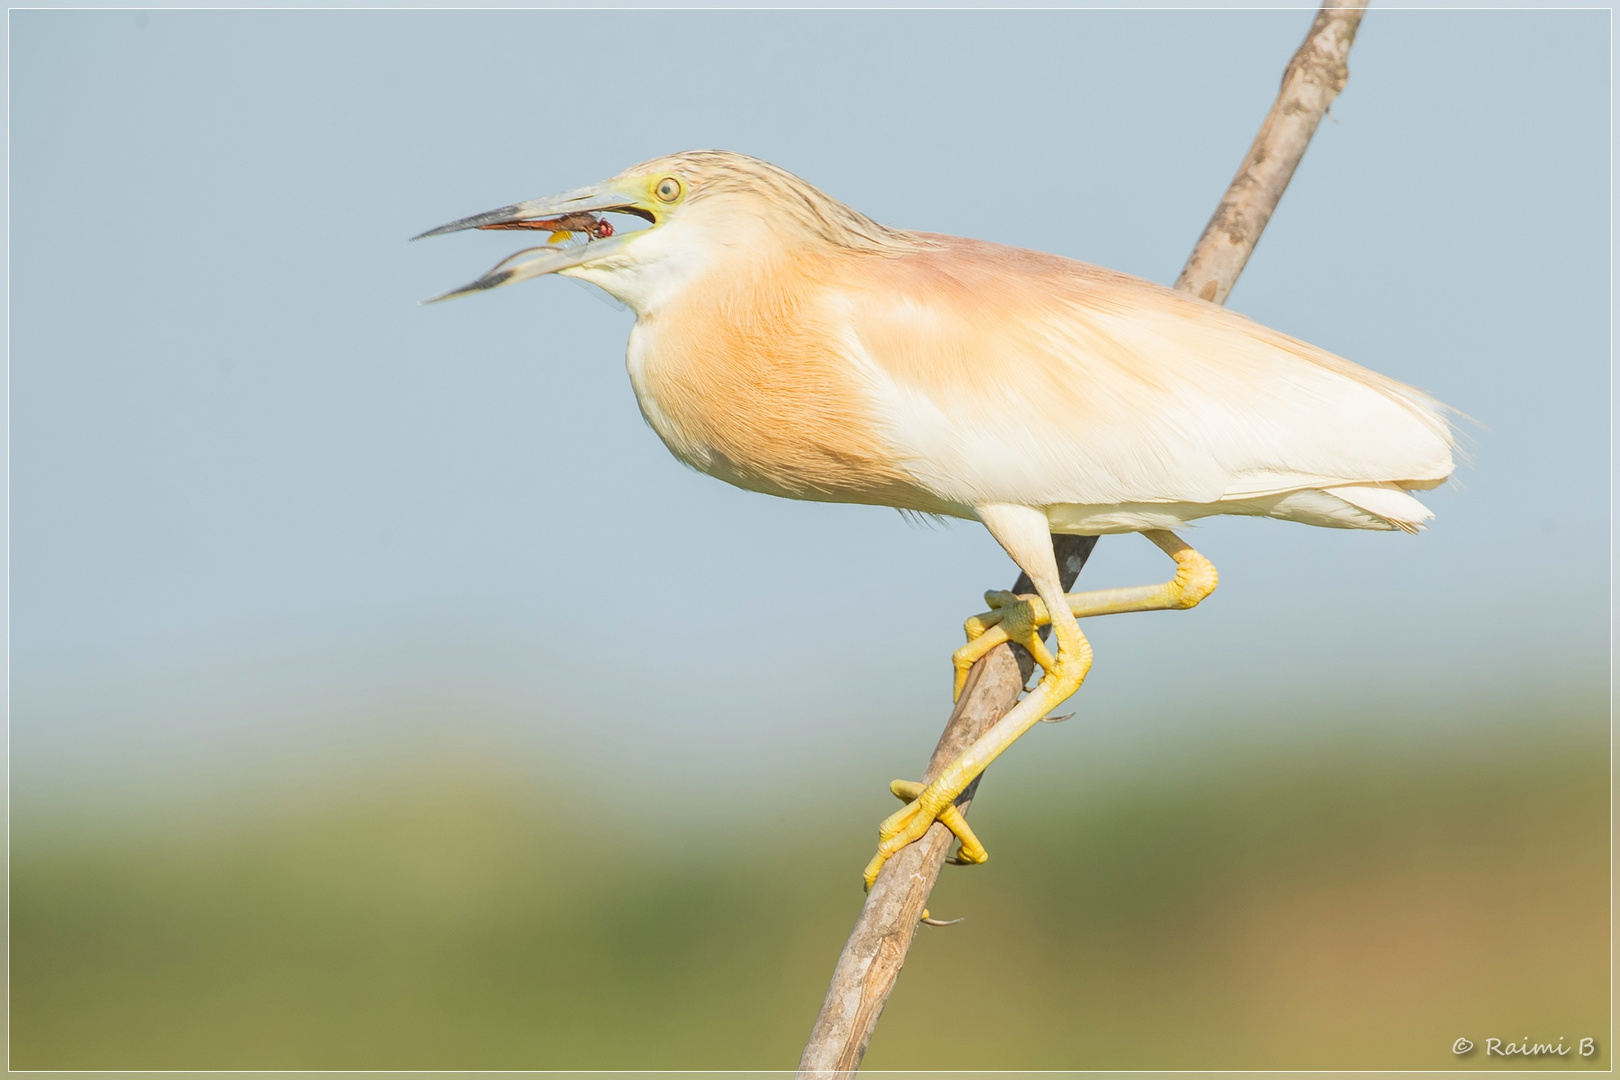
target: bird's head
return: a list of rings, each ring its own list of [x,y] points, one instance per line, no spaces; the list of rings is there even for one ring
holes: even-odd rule
[[[583,279],[604,289],[642,314],[653,309],[717,266],[725,265],[741,273],[780,254],[818,247],[894,255],[923,246],[915,235],[880,225],[782,169],[761,160],[728,151],[700,150],[671,155],[635,165],[603,183],[470,216],[422,233],[416,239],[470,229],[539,229],[552,234],[548,243],[518,251],[477,280],[434,299],[448,299],[551,273]],[[647,225],[621,232],[606,215],[631,215]]]

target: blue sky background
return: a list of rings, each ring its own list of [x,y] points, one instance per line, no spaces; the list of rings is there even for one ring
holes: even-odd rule
[[[606,178],[632,162],[679,149],[721,146],[772,160],[885,223],[1029,246],[1172,282],[1269,106],[1309,12],[18,12],[11,15],[12,781],[19,796],[88,805],[259,785],[286,791],[333,762],[422,747],[533,756],[537,772],[630,779],[642,797],[724,807],[751,792],[802,800],[829,786],[862,785],[886,814],[885,782],[919,769],[949,708],[949,654],[985,589],[1010,584],[1015,569],[978,525],[920,528],[883,509],[800,504],[737,491],[676,464],[639,417],[622,362],[630,316],[557,279],[425,309],[416,302],[467,280],[521,244],[498,233],[407,244],[408,236],[456,217]],[[1425,389],[1465,413],[1470,462],[1428,501],[1439,517],[1421,537],[1340,532],[1267,521],[1211,520],[1188,535],[1222,570],[1222,589],[1199,610],[1088,623],[1098,661],[1070,724],[1035,732],[996,768],[1029,777],[1197,754],[1238,734],[1288,741],[1353,725],[1388,725],[1391,737],[1478,738],[1488,723],[1530,730],[1549,695],[1601,702],[1607,692],[1609,32],[1606,12],[1374,12],[1351,54],[1352,74],[1229,303],[1239,311]],[[1107,537],[1083,579],[1095,587],[1162,580],[1169,564],[1143,539]]]

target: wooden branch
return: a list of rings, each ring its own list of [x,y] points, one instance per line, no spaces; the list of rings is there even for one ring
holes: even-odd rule
[[[1306,38],[1287,67],[1278,96],[1231,185],[1210,220],[1176,282],[1175,288],[1223,305],[1293,175],[1322,118],[1348,79],[1347,59],[1368,0],[1328,0],[1319,11]]]
[[[1327,0],[1284,74],[1281,91],[1233,181],[1174,286],[1219,304],[1226,300],[1326,110],[1348,79],[1347,57],[1367,0]],[[894,855],[880,871],[839,960],[799,1066],[798,1077],[853,1077],[900,971],[954,837],[937,821],[921,839]],[[927,783],[1013,707],[1033,670],[1033,662],[1024,649],[1003,644],[976,663],[921,779]],[[1070,589],[1097,541],[1095,537],[1058,536],[1052,538],[1065,590]],[[979,783],[977,779],[955,802],[966,813]],[[1031,581],[1021,574],[1012,591],[1033,593]]]
[[[900,970],[930,894],[953,841],[953,834],[937,821],[922,838],[892,856],[879,873],[834,972],[828,994],[799,1065],[799,1077],[829,1074],[853,1075]],[[928,783],[1014,706],[1035,665],[1026,650],[1016,646],[998,647],[973,666],[956,707],[939,740],[922,779]],[[1071,588],[1098,538],[1056,535],[1054,545],[1065,590]],[[979,784],[977,778],[955,802],[965,813]],[[1029,594],[1035,590],[1027,575],[1020,575],[1012,591]]]

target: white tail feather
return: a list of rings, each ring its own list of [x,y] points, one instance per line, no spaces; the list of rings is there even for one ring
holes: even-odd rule
[[[1387,521],[1396,528],[1414,534],[1424,527],[1424,523],[1434,517],[1433,511],[1395,484],[1363,485],[1345,485],[1324,490],[1359,509]]]

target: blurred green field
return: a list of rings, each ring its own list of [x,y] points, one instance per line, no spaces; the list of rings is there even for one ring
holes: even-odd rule
[[[23,811],[13,820],[11,1067],[19,1069],[791,1069],[860,900],[857,876],[884,801],[829,799],[815,813],[774,815],[775,828],[679,829],[677,809],[638,812],[629,800],[536,783],[527,764],[491,756],[394,762],[268,800],[215,803],[211,810],[98,818]],[[1608,1067],[1608,748],[1605,716],[1585,711],[1524,719],[1535,736],[1391,745],[1372,733],[1271,752],[1252,739],[1196,762],[1078,784],[1038,783],[1041,773],[997,766],[974,813],[994,857],[988,867],[948,871],[931,907],[966,923],[922,931],[866,1061],[870,1068],[1443,1068],[1525,1064],[1450,1052],[1456,1038],[1598,1038],[1598,1055],[1535,1061],[1539,1067]]]

